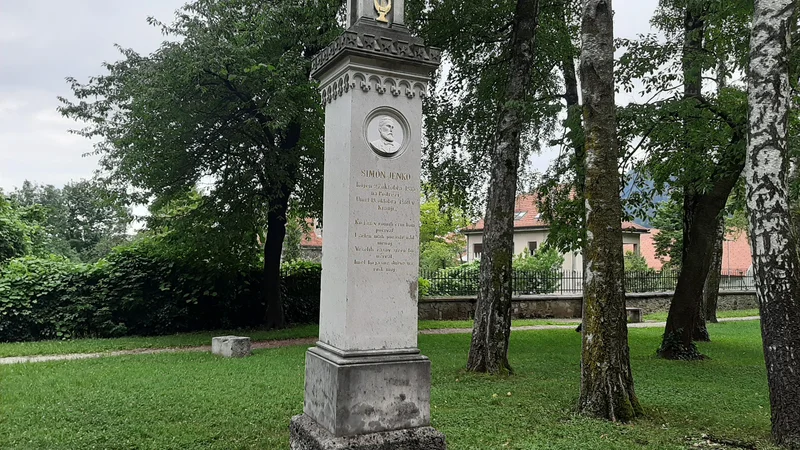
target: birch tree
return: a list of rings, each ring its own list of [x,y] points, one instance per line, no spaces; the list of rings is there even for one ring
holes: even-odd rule
[[[582,47],[580,68],[584,118],[586,157],[586,186],[585,197],[587,236],[585,271],[581,368],[581,382],[579,408],[584,414],[616,421],[628,421],[643,412],[635,394],[628,347],[624,286],[624,266],[622,249],[621,212],[618,165],[619,144],[617,138],[614,90],[612,0],[586,0],[583,7],[582,26]]]
[[[749,129],[745,171],[747,203],[757,295],[760,308],[763,346],[770,394],[772,433],[777,444],[793,449],[800,448],[800,310],[800,262],[797,251],[797,240],[792,231],[788,190],[789,161],[788,154],[788,125],[790,96],[789,71],[791,21],[794,13],[794,2],[790,0],[756,0],[750,43],[750,61],[748,77],[748,115]]]
[[[480,288],[477,301],[474,326],[467,365],[469,371],[495,373],[512,372],[508,360],[508,347],[510,336],[511,312],[514,210],[522,135],[525,128],[525,122],[519,107],[530,91],[529,81],[534,59],[534,40],[538,23],[539,0],[517,0],[512,36],[511,66],[506,87],[506,102],[503,106],[493,154],[483,240],[484,247],[480,271]]]

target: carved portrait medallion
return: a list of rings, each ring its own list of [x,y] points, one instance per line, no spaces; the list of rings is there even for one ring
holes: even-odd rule
[[[394,157],[400,155],[408,145],[409,127],[407,122],[400,112],[392,108],[384,107],[375,110],[368,115],[364,124],[364,137],[372,151],[381,156],[386,157]]]

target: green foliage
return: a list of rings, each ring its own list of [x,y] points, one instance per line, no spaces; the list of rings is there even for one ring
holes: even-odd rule
[[[293,262],[301,259],[302,255],[301,250],[301,243],[304,231],[307,224],[303,221],[301,221],[296,218],[290,218],[286,224],[286,234],[283,246],[282,257],[284,262]]]
[[[171,234],[170,239],[192,243],[200,258],[225,265],[243,255],[249,263],[258,233],[267,232],[263,249],[264,275],[262,319],[271,327],[284,327],[279,270],[288,206],[291,198],[304,209],[298,216],[319,216],[322,187],[324,117],[316,83],[310,80],[311,60],[342,31],[336,17],[343,4],[338,0],[299,2],[292,0],[193,0],[180,9],[171,23],[148,20],[170,38],[148,56],[121,47],[122,60],[104,64],[106,73],[83,82],[68,78],[75,101],[62,98],[60,112],[87,125],[75,133],[93,139],[106,182],[118,192],[130,193],[131,201],[161,205],[185,201],[187,194],[201,185],[204,191],[186,214],[169,218],[182,232]]]
[[[514,272],[513,288],[515,292],[523,294],[541,294],[554,292],[560,284],[562,276],[561,268],[564,261],[563,257],[554,247],[546,246],[531,254],[526,247],[522,254],[515,256],[512,265]]]
[[[13,259],[0,268],[0,341],[17,341],[47,339],[63,339],[87,336],[102,337],[167,334],[184,331],[255,326],[260,322],[262,279],[262,274],[258,267],[226,266],[181,255],[158,237],[148,237],[114,249],[108,258],[93,264],[74,263],[56,255],[46,258],[26,257]],[[320,264],[299,261],[285,266],[283,270],[283,303],[290,323],[314,323],[319,319]]]
[[[211,199],[195,189],[189,189],[180,196],[176,195],[170,199],[161,199],[150,205],[150,214],[146,219],[146,236],[158,236],[157,242],[162,253],[169,254],[173,258],[204,261],[222,268],[236,268],[247,270],[258,265],[262,257],[256,229],[240,229],[235,232],[221,226],[218,219],[206,205]]]
[[[283,264],[281,268],[284,293],[283,299],[285,312],[291,323],[318,323],[320,312],[320,298],[322,266],[317,262],[298,260],[290,263]]]
[[[459,230],[469,225],[469,221],[461,209],[456,207],[445,208],[436,195],[431,195],[420,205],[420,268],[426,271],[431,271],[455,266],[461,264],[461,260],[466,244],[466,240]]]
[[[531,272],[544,271],[551,271],[560,269],[564,261],[563,256],[554,248],[550,246],[544,246],[532,254],[527,248],[520,254],[515,256],[511,266],[516,270]]]
[[[444,204],[460,207],[469,213],[479,211],[492,161],[488,151],[494,147],[502,108],[507,100],[505,91],[510,69],[511,31],[516,2],[512,0],[493,1],[483,0],[446,0],[435,2],[409,0],[406,4],[407,22],[429,44],[443,49],[449,68],[437,73],[436,85],[441,86],[424,105],[426,138],[423,150],[423,174],[430,183],[426,188],[437,193]],[[534,52],[537,61],[529,79],[524,81],[530,95],[524,105],[518,105],[524,127],[521,161],[525,161],[530,153],[539,150],[542,140],[552,136],[562,105],[563,87],[557,69],[566,55],[575,56],[571,38],[577,35],[574,28],[566,30],[564,15],[574,12],[576,2],[571,1],[541,2]],[[522,177],[526,176],[526,164],[521,166]]]
[[[627,273],[628,271],[639,272],[655,272],[655,270],[649,267],[646,260],[642,255],[635,253],[631,251],[627,251],[624,255],[624,269]]]
[[[669,257],[668,266],[674,268],[680,268],[683,237],[683,209],[681,204],[673,198],[668,201],[663,202],[657,207],[656,212],[652,220],[652,226],[660,230],[653,238],[656,256],[663,257]]]
[[[418,282],[418,299],[430,295],[431,282],[427,279],[419,277]]]
[[[441,269],[431,273],[422,275],[429,277],[430,285],[427,295],[434,296],[465,295],[477,295],[479,285],[480,265],[480,261],[475,261],[456,267]]]
[[[26,235],[27,227],[20,219],[19,214],[3,196],[0,190],[0,265],[12,258],[24,255],[29,249],[29,241]]]
[[[722,181],[740,172],[744,162],[747,102],[743,84],[728,82],[729,75],[746,71],[752,0],[735,0],[730,2],[708,1],[662,0],[652,20],[653,25],[665,35],[666,40],[655,34],[640,36],[635,40],[620,39],[617,44],[626,50],[618,64],[617,73],[623,90],[630,92],[641,86],[640,94],[648,98],[644,103],[628,105],[619,109],[619,132],[622,141],[628,143],[626,158],[634,159],[633,155],[641,149],[646,150],[645,157],[639,164],[638,172],[647,175],[634,181],[643,193],[630,199],[627,206],[640,218],[652,210],[651,193],[665,193],[671,185],[676,195],[693,198],[708,192]],[[687,13],[698,21],[688,33],[693,45],[685,45]],[[655,182],[653,187],[644,186],[645,177]],[[713,87],[703,83],[714,75]]]
[[[92,78],[85,84],[69,79],[77,103],[62,98],[61,114],[91,124],[77,133],[97,139],[96,150],[113,183],[130,184],[141,191],[141,197],[170,198],[196,186],[202,179],[208,190],[208,200],[202,206],[213,210],[225,225],[263,226],[263,214],[270,209],[270,200],[284,196],[279,187],[285,186],[309,206],[318,204],[321,186],[322,116],[315,84],[308,80],[312,57],[341,31],[335,20],[340,1],[302,3],[286,0],[266,2],[250,0],[196,0],[185,5],[169,25],[150,18],[150,23],[172,38],[148,56],[121,47],[122,60],[104,65],[108,73]]]
[[[39,255],[55,254],[83,262],[94,262],[107,255],[114,246],[123,243],[127,240],[126,229],[132,218],[129,211],[114,194],[105,189],[99,182],[92,180],[85,180],[67,183],[63,188],[57,188],[51,185],[38,185],[26,180],[21,187],[10,194],[11,199],[22,207],[26,222],[40,226],[39,236],[35,240],[33,253]]]
[[[558,289],[561,281],[562,274],[560,270],[564,260],[555,248],[545,247],[531,255],[527,250],[523,254],[515,256],[512,263],[513,271],[512,289],[517,294],[536,294],[551,293]],[[480,261],[473,262],[432,272],[423,271],[423,275],[430,284],[427,295],[434,296],[476,296],[480,285]]]
[[[463,252],[464,247],[450,242],[436,241],[431,241],[426,243],[421,244],[420,257],[420,268],[426,271],[430,271],[452,267],[460,263],[460,257]]]

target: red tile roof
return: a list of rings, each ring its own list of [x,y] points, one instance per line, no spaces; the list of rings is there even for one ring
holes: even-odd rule
[[[302,247],[317,247],[321,248],[323,244],[321,230],[315,226],[316,222],[314,219],[308,218],[305,219],[306,223],[306,227],[303,232],[300,245]]]
[[[522,195],[517,197],[515,204],[515,212],[521,217],[515,218],[514,225],[514,229],[533,228],[548,228],[549,224],[540,218],[536,196],[530,195]],[[621,224],[623,230],[628,231],[646,233],[648,232],[648,228],[642,226],[634,223],[625,221]],[[463,229],[462,232],[469,233],[482,231],[484,227],[484,220],[480,219],[475,223]]]

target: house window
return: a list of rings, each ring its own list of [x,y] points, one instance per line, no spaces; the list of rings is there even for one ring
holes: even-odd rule
[[[536,252],[538,245],[537,241],[531,241],[529,242],[528,243],[528,249],[530,253],[530,254],[534,254]]]
[[[525,211],[521,211],[519,212],[515,212],[515,216],[514,219],[515,221],[520,220],[525,216],[527,212]]]
[[[482,243],[477,243],[473,244],[473,249],[474,259],[480,259],[481,257],[483,247]]]

